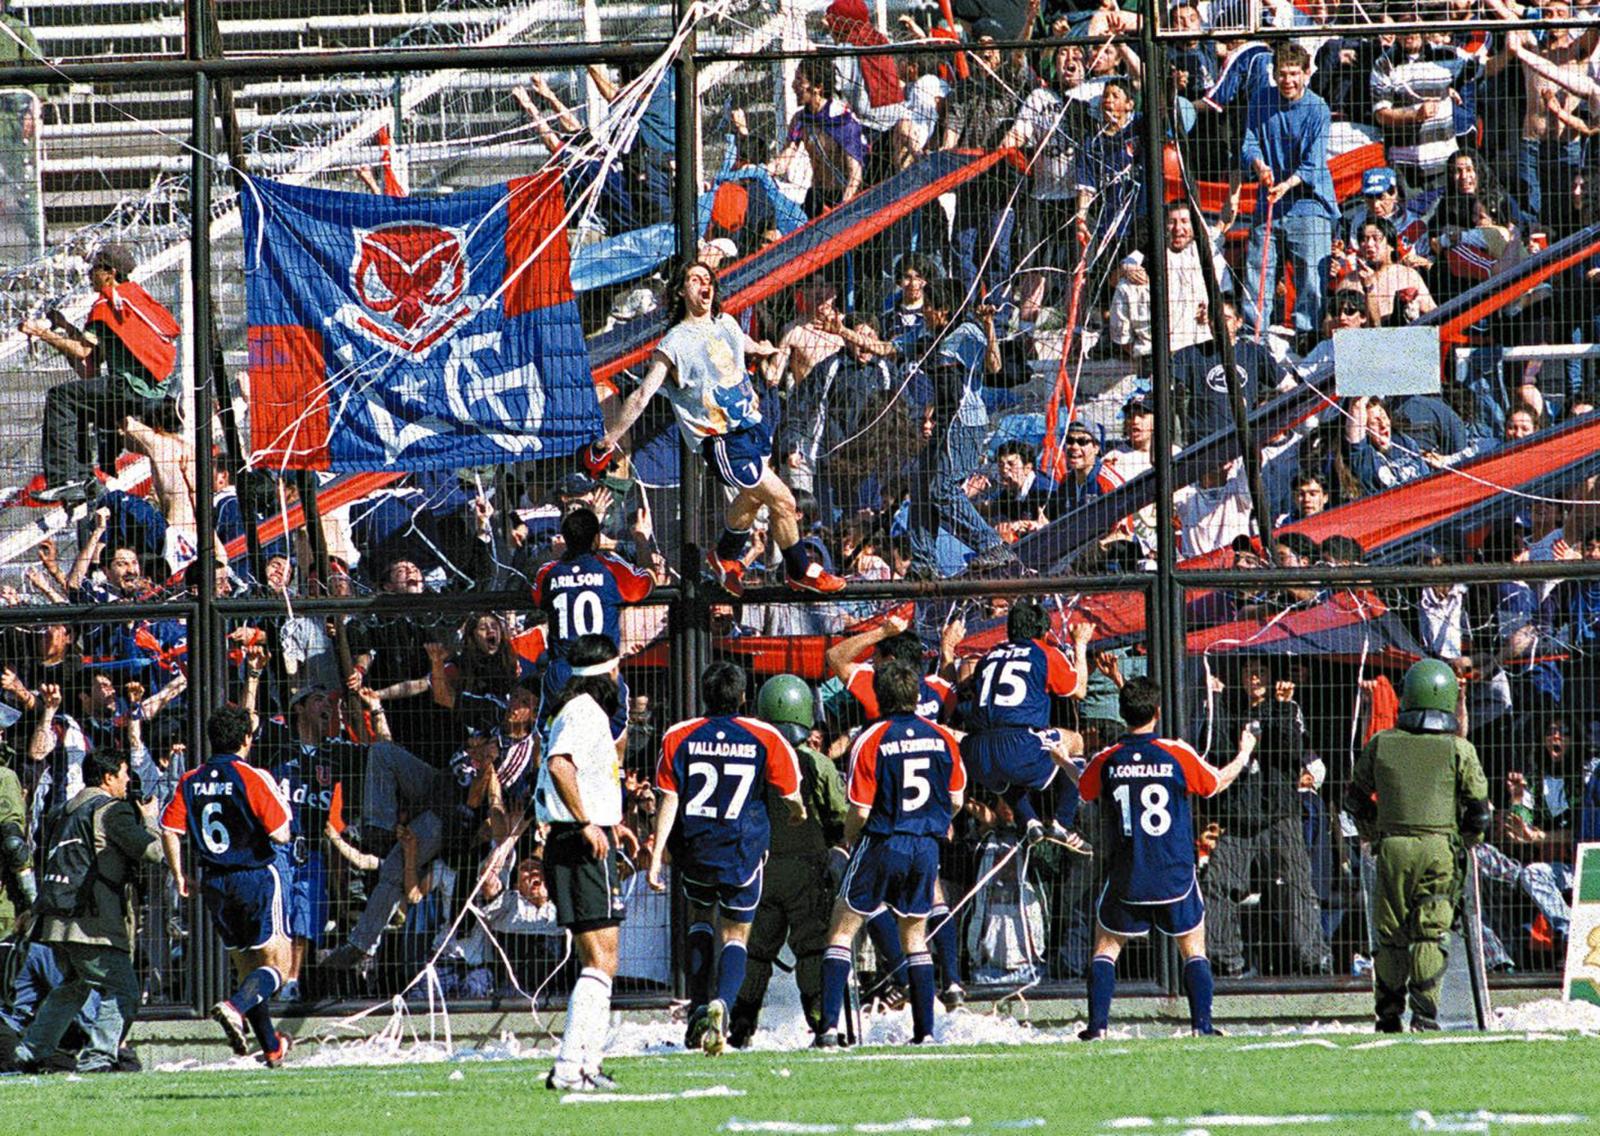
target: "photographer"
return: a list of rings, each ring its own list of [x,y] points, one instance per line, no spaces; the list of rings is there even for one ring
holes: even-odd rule
[[[156,808],[153,801],[130,801],[130,772],[124,756],[96,751],[83,758],[84,788],[46,821],[45,853],[39,869],[39,894],[35,909],[38,940],[50,947],[65,980],[46,997],[16,1050],[18,1067],[31,1071],[51,1056],[92,990],[100,995],[99,1008],[77,1063],[78,1073],[114,1071],[120,1044],[137,1014],[141,987],[131,961],[134,916],[131,893],[141,862],[158,862],[162,850],[154,830]]]

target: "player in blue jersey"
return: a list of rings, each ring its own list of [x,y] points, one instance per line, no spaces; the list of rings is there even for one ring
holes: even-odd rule
[[[824,662],[855,699],[869,724],[882,717],[873,687],[877,665],[897,659],[924,672],[924,646],[921,636],[909,628],[914,605],[909,604],[886,615],[881,622],[839,642],[827,651]],[[958,928],[955,920],[949,919],[944,882],[937,883],[930,922],[940,929],[933,936],[932,951],[941,974],[940,1000],[951,1011],[965,1002],[965,991],[960,981]],[[885,910],[868,922],[867,930],[887,982],[880,983],[884,1001],[894,1007],[906,998],[905,965],[893,916]],[[939,673],[922,673],[915,714],[946,724],[956,711],[957,700],[954,685]],[[941,637],[940,663],[949,663],[966,629],[959,617],[948,622]],[[873,661],[856,661],[869,646],[873,648]]]
[[[305,960],[319,947],[329,916],[329,874],[323,855],[326,828],[336,812],[357,814],[360,772],[368,760],[368,748],[335,735],[339,706],[336,692],[316,683],[307,683],[290,698],[287,726],[264,722],[252,751],[276,780],[291,817],[290,842],[277,848],[280,879],[285,891],[286,928],[291,940],[291,954],[276,1001],[295,1002],[301,999],[300,976]]]
[[[672,325],[655,349],[643,380],[624,402],[612,426],[581,455],[591,475],[598,477],[615,457],[617,443],[637,421],[650,399],[664,387],[687,443],[700,452],[714,476],[734,494],[725,514],[725,529],[706,561],[713,577],[730,595],[743,595],[743,557],[753,523],[763,506],[770,511],[772,537],[781,552],[790,589],[813,594],[831,594],[843,590],[846,581],[809,558],[801,539],[795,495],[772,467],[770,432],[746,368],[745,355],[772,356],[778,348],[751,340],[732,317],[721,312],[715,270],[696,260],[678,269],[670,289]]]
[[[1211,1022],[1213,975],[1205,953],[1204,904],[1196,878],[1195,836],[1189,796],[1211,797],[1227,788],[1247,766],[1257,738],[1248,729],[1241,734],[1238,756],[1221,770],[1211,766],[1185,742],[1156,735],[1162,689],[1151,679],[1136,676],[1121,688],[1119,712],[1131,731],[1116,744],[1092,756],[1078,780],[1082,800],[1109,799],[1101,811],[1100,847],[1108,875],[1097,906],[1097,930],[1088,983],[1089,1021],[1081,1037],[1090,1041],[1105,1036],[1115,984],[1115,963],[1128,938],[1147,936],[1152,925],[1176,941],[1184,961],[1183,972],[1194,1033],[1216,1033]]]
[[[1080,622],[1070,628],[1075,653],[1071,659],[1044,638],[1050,628],[1050,617],[1041,604],[1030,599],[1013,602],[1007,617],[1007,641],[989,651],[979,663],[975,676],[974,703],[965,723],[968,732],[962,749],[976,782],[1002,795],[1022,825],[1030,845],[1047,836],[1084,855],[1093,850],[1072,830],[1079,797],[1069,778],[1059,786],[1051,823],[1047,828],[1039,817],[1039,795],[1055,783],[1060,769],[1070,765],[1069,755],[1082,743],[1072,730],[1043,734],[1051,724],[1051,697],[1083,698],[1087,688],[1087,644],[1094,632],[1090,623]]]
[[[207,723],[210,758],[184,775],[162,817],[164,850],[181,895],[187,897],[192,889],[183,870],[182,839],[187,833],[206,872],[200,894],[241,981],[232,997],[213,1006],[210,1015],[221,1025],[235,1054],[249,1053],[246,1024],[254,1031],[264,1063],[276,1069],[290,1048],[291,1038],[274,1029],[266,1003],[282,984],[291,951],[284,920],[284,887],[276,865],[276,845],[290,841],[290,813],[273,778],[247,761],[252,745],[251,715],[240,707],[224,706],[213,711]]]
[[[622,643],[621,610],[624,605],[646,601],[654,587],[654,577],[610,553],[595,549],[601,530],[600,521],[590,509],[580,507],[570,510],[560,523],[565,549],[561,558],[542,565],[536,574],[532,590],[534,604],[548,615],[542,652],[544,663],[543,699],[548,712],[540,715],[541,722],[547,719],[573,671],[567,657],[570,646],[582,635],[604,635],[614,646]],[[623,710],[613,721],[613,736],[619,738],[626,725],[627,687],[623,683],[618,694]]]
[[[788,805],[790,825],[805,821],[798,759],[789,742],[770,724],[738,714],[745,701],[747,674],[735,663],[717,660],[704,669],[700,686],[707,715],[675,724],[665,733],[655,780],[660,799],[649,876],[650,887],[664,891],[663,859],[669,847],[689,904],[686,971],[691,1008],[685,1048],[701,1047],[709,1054],[721,1053],[726,1043],[728,1009],[736,1000],[745,976],[749,933],[761,898],[762,875],[771,839],[764,786],[771,785]],[[715,998],[711,997],[712,947],[717,938]]]
[[[865,920],[886,906],[898,918],[911,990],[914,1045],[933,1037],[934,970],[926,939],[926,924],[933,907],[939,864],[939,838],[947,833],[955,813],[961,808],[966,782],[958,741],[950,730],[915,714],[920,671],[896,660],[877,667],[874,690],[885,717],[862,731],[851,750],[845,840],[853,849],[835,904],[823,969],[822,1015],[815,1045],[825,1047],[838,1044],[836,1031],[850,971],[852,941]]]

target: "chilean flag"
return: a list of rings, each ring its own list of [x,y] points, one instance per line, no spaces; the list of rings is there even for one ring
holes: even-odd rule
[[[545,172],[504,184],[445,196],[392,197],[338,192],[251,179],[244,197],[252,463],[262,468],[351,471],[449,469],[569,455],[604,429],[570,279],[564,196],[558,172]]]

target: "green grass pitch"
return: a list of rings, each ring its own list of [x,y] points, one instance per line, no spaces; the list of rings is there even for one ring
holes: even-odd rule
[[[1435,1036],[1427,1041],[1346,1034],[1330,1037],[1187,1039],[1002,1047],[870,1048],[840,1053],[733,1053],[714,1059],[685,1054],[614,1059],[606,1064],[629,1099],[563,1098],[541,1086],[546,1063],[467,1061],[387,1066],[167,1073],[98,1078],[8,1078],[0,1081],[0,1130],[21,1133],[154,1133],[211,1136],[481,1133],[602,1134],[881,1132],[1164,1134],[1308,1132],[1340,1136],[1418,1131],[1567,1134],[1600,1132],[1600,1089],[1591,1073],[1600,1063],[1600,1038]]]

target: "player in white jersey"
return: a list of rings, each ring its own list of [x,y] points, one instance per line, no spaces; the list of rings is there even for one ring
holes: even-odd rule
[[[587,470],[598,478],[616,454],[616,443],[638,419],[650,399],[670,376],[666,389],[685,439],[699,450],[715,477],[733,493],[725,515],[725,528],[706,563],[720,586],[736,597],[743,591],[743,558],[753,522],[762,506],[769,509],[772,535],[783,556],[789,588],[813,594],[831,594],[843,590],[845,581],[809,559],[801,543],[795,497],[770,464],[771,441],[745,361],[746,354],[767,358],[778,350],[769,343],[751,340],[732,317],[721,313],[715,272],[703,262],[686,263],[673,277],[671,328],[656,347],[643,381],[626,399],[613,426],[581,455]]]
[[[617,969],[621,923],[625,911],[618,867],[618,835],[623,810],[619,753],[609,727],[619,699],[616,676],[619,661],[615,646],[603,636],[585,634],[574,643],[568,656],[573,670],[562,692],[535,788],[536,820],[549,826],[544,855],[545,876],[557,909],[557,923],[569,931],[582,968],[569,997],[567,1019],[556,1061],[545,1082],[553,1090],[584,1092],[613,1089],[614,1083],[601,1070],[609,1019],[612,981]]]

